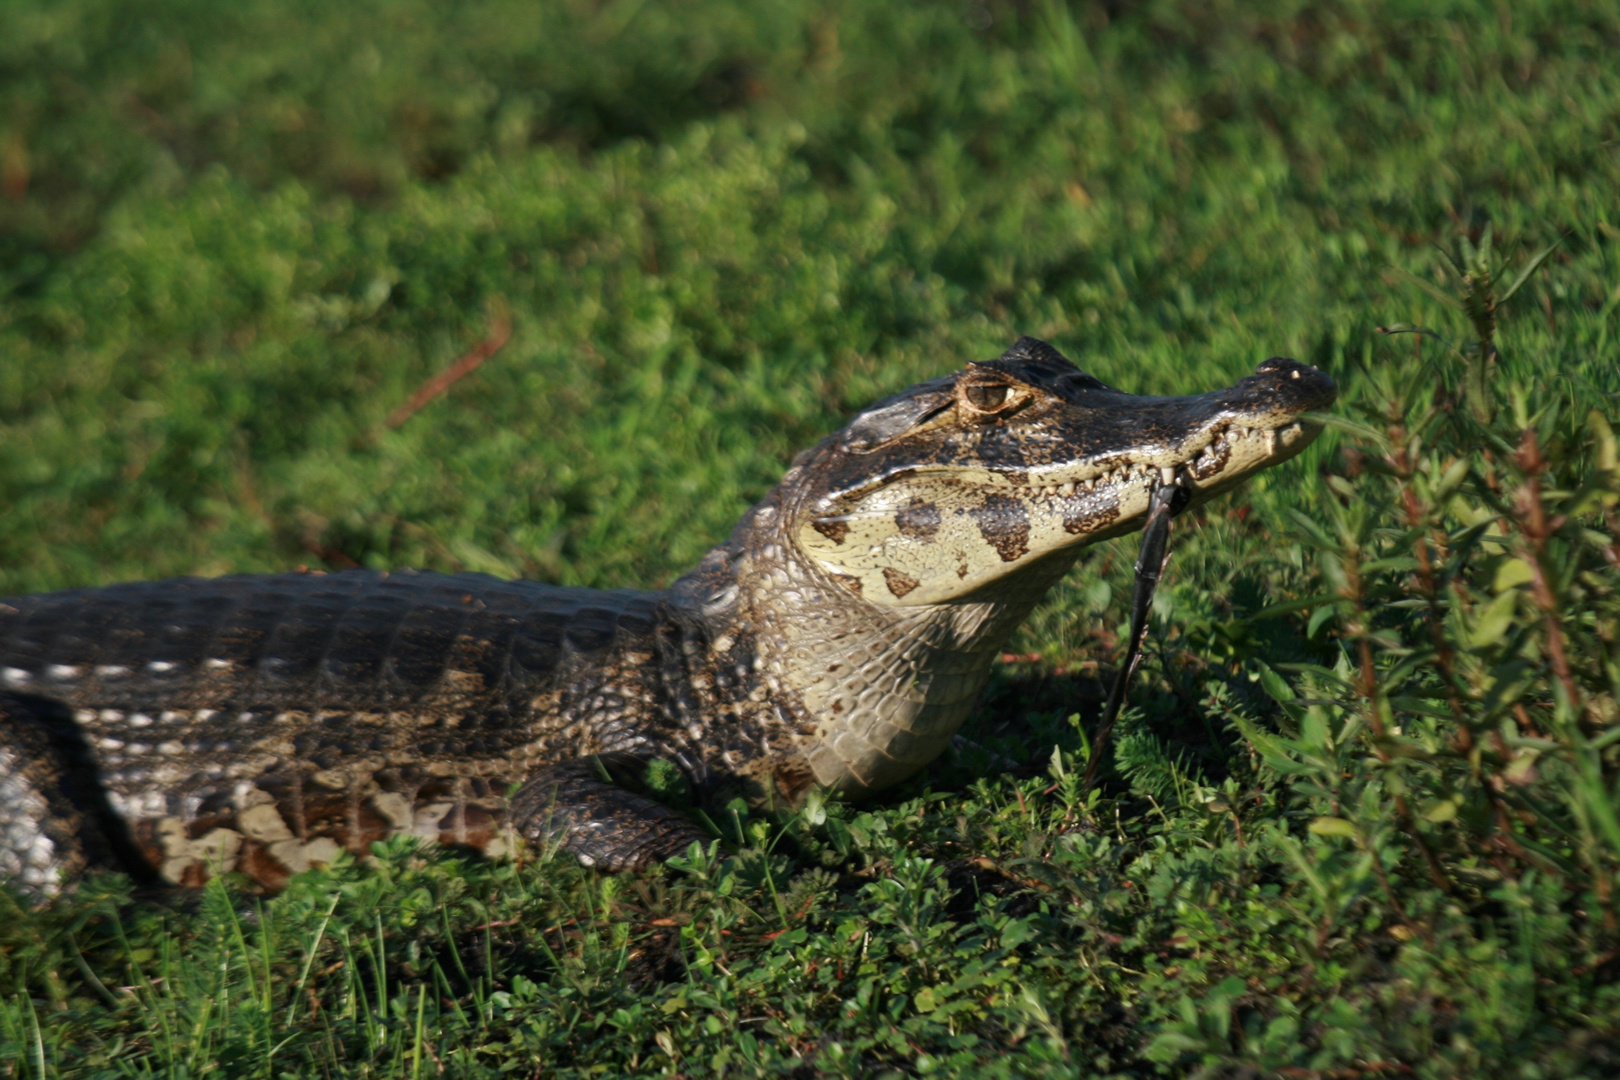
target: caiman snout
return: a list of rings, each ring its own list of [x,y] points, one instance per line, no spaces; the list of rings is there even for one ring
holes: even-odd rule
[[[1235,391],[1259,395],[1269,392],[1275,395],[1280,406],[1292,412],[1319,410],[1329,405],[1336,399],[1337,388],[1333,379],[1321,370],[1288,357],[1272,357],[1258,366],[1255,374],[1240,381],[1228,393]]]

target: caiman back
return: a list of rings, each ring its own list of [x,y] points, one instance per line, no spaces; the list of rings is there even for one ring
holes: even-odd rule
[[[657,699],[659,594],[567,588],[467,574],[356,571],[172,580],[0,599],[0,723],[10,728],[2,754],[29,759],[0,763],[0,774],[45,770],[67,785],[76,831],[39,841],[36,822],[61,816],[23,796],[0,807],[0,833],[77,853],[76,860],[153,867],[168,881],[195,885],[213,873],[238,869],[271,887],[311,864],[399,832],[497,853],[505,847],[499,819],[508,788],[547,762],[634,748],[651,734],[647,706]],[[7,870],[26,881],[65,852],[37,850]]]

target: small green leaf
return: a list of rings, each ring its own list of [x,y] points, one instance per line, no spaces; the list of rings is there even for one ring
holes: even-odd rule
[[[1523,786],[1532,782],[1535,776],[1535,765],[1539,755],[1532,751],[1521,753],[1512,760],[1503,771],[1502,775],[1505,780],[1516,785]]]
[[[1588,426],[1592,433],[1596,451],[1597,468],[1608,473],[1620,470],[1620,450],[1614,432],[1604,416],[1594,408],[1588,415]]]
[[[1279,702],[1293,702],[1297,696],[1283,677],[1266,664],[1257,661],[1256,665],[1261,685],[1271,697]]]
[[[1446,469],[1433,493],[1434,502],[1440,502],[1446,499],[1459,488],[1470,471],[1472,463],[1469,457],[1461,457]]]
[[[1513,558],[1504,561],[1498,566],[1493,583],[1493,592],[1502,593],[1533,580],[1534,568],[1523,558]]]
[[[1441,303],[1449,307],[1461,309],[1462,305],[1454,296],[1420,276],[1402,267],[1392,265],[1391,269],[1406,281],[1417,286]]]
[[[1459,807],[1462,800],[1460,796],[1453,796],[1435,802],[1422,813],[1425,821],[1438,824],[1453,820],[1457,817]]]
[[[1359,831],[1354,823],[1342,817],[1324,816],[1315,819],[1308,827],[1309,831],[1317,835],[1330,836],[1336,836],[1354,839],[1358,837]]]
[[[1323,605],[1331,605],[1340,598],[1336,593],[1325,593],[1283,602],[1265,607],[1251,616],[1251,621],[1274,617],[1296,611],[1308,609]]]
[[[1530,260],[1518,276],[1507,289],[1502,292],[1496,302],[1497,307],[1504,305],[1526,282],[1532,275],[1551,255],[1561,241],[1557,241],[1550,245]]]
[[[1331,554],[1339,555],[1343,553],[1338,541],[1329,534],[1316,520],[1292,507],[1286,507],[1285,511],[1299,529],[1306,533],[1315,548]]]
[[[1470,646],[1477,648],[1493,645],[1500,641],[1513,623],[1518,593],[1507,591],[1497,595],[1475,624],[1470,635]]]
[[[1326,482],[1330,489],[1346,498],[1355,499],[1361,497],[1357,487],[1346,478],[1335,474],[1331,474],[1326,477]]]
[[[1310,412],[1302,415],[1311,422],[1344,431],[1376,445],[1384,444],[1387,440],[1385,434],[1377,428],[1353,419],[1332,413],[1324,413]]]
[[[1393,734],[1388,734],[1373,740],[1376,745],[1391,757],[1412,760],[1430,760],[1434,755],[1416,741]],[[1386,715],[1386,724],[1393,718]]]

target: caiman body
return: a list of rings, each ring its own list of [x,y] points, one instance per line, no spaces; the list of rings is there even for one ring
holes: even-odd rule
[[[633,774],[654,758],[674,763],[699,795],[736,790],[757,802],[793,802],[814,784],[862,797],[909,777],[945,748],[969,711],[1007,637],[1088,543],[1140,527],[1154,484],[1175,479],[1199,502],[1298,452],[1317,431],[1299,417],[1333,400],[1333,382],[1316,369],[1275,358],[1229,389],[1180,399],[1128,396],[1081,372],[1047,345],[1026,337],[1004,355],[883,400],[796,460],[784,478],[694,570],[661,592],[594,591],[464,574],[341,572],[184,579],[0,599],[0,875],[40,892],[87,867],[105,866],[185,885],[234,870],[274,889],[300,869],[401,833],[498,853],[516,836],[560,845],[586,862],[612,869],[640,866],[704,837],[689,821],[634,789]]]

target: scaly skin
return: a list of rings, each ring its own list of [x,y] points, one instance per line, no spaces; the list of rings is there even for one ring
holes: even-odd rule
[[[785,477],[694,570],[662,593],[598,592],[464,574],[341,572],[184,579],[0,599],[0,874],[41,893],[87,867],[118,867],[149,880],[191,885],[234,870],[273,890],[299,870],[397,833],[502,853],[517,834],[612,870],[646,865],[705,835],[634,787],[649,759],[673,761],[703,797],[737,790],[756,802],[795,801],[814,784],[861,798],[915,774],[949,743],[982,688],[1002,643],[1088,543],[1140,527],[1154,481],[1176,477],[1199,502],[1298,452],[1316,433],[1298,417],[1333,400],[1333,382],[1315,369],[1276,359],[1230,389],[1193,397],[1152,399],[1119,393],[1076,369],[1047,345],[1023,338],[1001,358],[915,387],[875,405],[795,462]]]

